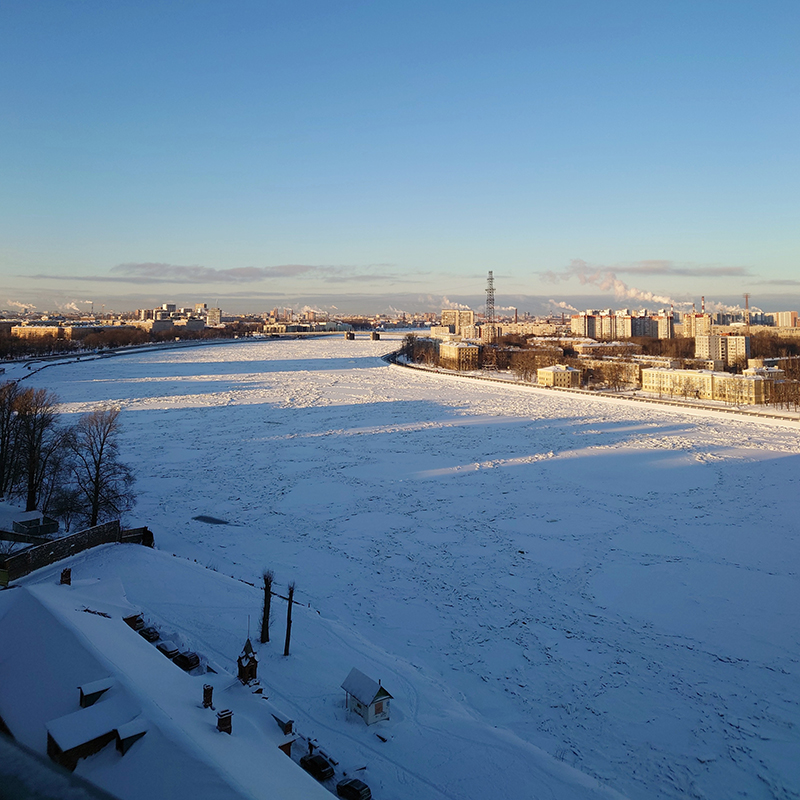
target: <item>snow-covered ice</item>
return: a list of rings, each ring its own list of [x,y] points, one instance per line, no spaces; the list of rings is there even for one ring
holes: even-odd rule
[[[334,340],[241,342],[167,352],[154,351],[47,368],[26,382],[55,390],[72,414],[109,400],[123,406],[123,453],[138,475],[139,504],[129,523],[149,525],[161,550],[255,583],[264,567],[274,570],[278,590],[294,578],[303,608],[295,613],[293,656],[282,660],[277,640],[265,648],[263,678],[303,730],[348,762],[369,762],[366,778],[379,800],[412,796],[465,798],[596,797],[800,797],[800,586],[798,576],[798,426],[483,383],[388,366],[377,357],[394,343]],[[109,558],[109,571],[119,574],[131,601],[164,616],[197,651],[210,648],[235,660],[244,639],[247,613],[258,614],[258,592],[242,583],[225,609],[217,592],[210,598],[176,596],[170,584]],[[381,680],[395,698],[384,744],[358,719],[347,718],[339,685],[353,666]],[[284,604],[276,600],[275,639],[282,639]],[[226,520],[227,526],[195,520],[198,515]]]

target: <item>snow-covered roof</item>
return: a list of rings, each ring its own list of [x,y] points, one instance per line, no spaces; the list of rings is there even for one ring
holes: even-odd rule
[[[0,675],[0,714],[17,740],[43,754],[48,730],[63,751],[116,729],[122,739],[147,731],[123,756],[111,748],[79,764],[77,772],[122,800],[191,797],[195,800],[247,800],[267,796],[298,800],[330,798],[329,793],[277,748],[287,740],[262,700],[224,671],[195,677],[184,672],[123,622],[122,617],[137,612],[125,599],[119,580],[107,581],[74,581],[71,587],[50,583],[30,584],[0,592]],[[216,706],[233,710],[233,734],[216,731],[216,713],[201,706],[203,683],[214,685]],[[89,708],[79,708],[79,687],[104,686],[111,675],[116,682]]]
[[[539,369],[538,371],[543,372],[579,372],[580,370],[567,366],[563,365],[552,365],[554,366],[544,367]]]
[[[38,520],[42,518],[42,513],[36,510],[30,511],[25,511],[25,509],[4,501],[0,501],[0,530],[11,531],[13,530],[12,526],[14,521],[20,522]]]
[[[341,684],[341,688],[354,697],[364,705],[369,705],[376,700],[383,698],[392,698],[392,695],[383,688],[380,683],[373,680],[356,668],[352,668],[345,681]]]
[[[141,713],[140,708],[121,692],[115,696],[100,701],[87,708],[82,708],[69,714],[48,722],[46,726],[48,732],[62,750],[66,751],[116,730],[129,723]]]
[[[85,695],[90,695],[108,690],[114,685],[115,681],[114,677],[109,677],[86,683],[79,687],[80,691]]]

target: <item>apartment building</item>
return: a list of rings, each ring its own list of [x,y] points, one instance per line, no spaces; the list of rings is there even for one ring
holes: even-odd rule
[[[443,327],[451,327],[453,334],[462,335],[462,328],[475,325],[475,312],[471,310],[443,309],[441,312],[441,320],[440,325]]]
[[[794,328],[798,327],[798,311],[788,311],[786,312],[777,312],[774,316],[776,325],[779,327]]]
[[[710,336],[713,323],[712,314],[704,313],[694,313],[684,314],[682,318],[683,336],[687,338],[695,338],[698,336]]]
[[[480,346],[463,341],[455,342],[442,341],[439,347],[439,359],[441,367],[463,371],[478,370]]]
[[[10,328],[11,335],[17,338],[26,339],[33,339],[51,336],[56,339],[67,340],[80,340],[94,333],[100,333],[109,326],[82,326],[60,325],[15,325]],[[122,327],[132,327],[127,325]]]
[[[571,316],[571,332],[578,335],[600,340],[624,339],[636,337],[657,338],[671,338],[675,331],[670,323],[660,323],[661,317],[654,317],[645,312],[637,314],[625,312],[616,312],[609,309],[602,311],[591,310]]]
[[[722,372],[687,370],[671,370],[659,368],[644,368],[642,372],[642,391],[660,396],[679,397],[693,399],[722,401],[739,405],[754,404],[764,404],[770,400],[776,376],[748,370],[748,374],[738,375]]]
[[[580,370],[564,365],[555,365],[548,367],[537,369],[537,383],[542,386],[558,387],[563,388],[580,388]]]
[[[695,335],[695,358],[707,360],[719,361],[727,365],[746,362],[750,355],[750,336],[724,334],[726,335]]]

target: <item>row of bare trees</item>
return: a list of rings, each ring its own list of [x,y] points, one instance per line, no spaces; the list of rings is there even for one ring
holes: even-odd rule
[[[226,324],[224,328],[208,328],[201,330],[188,330],[184,327],[178,326],[155,332],[125,327],[105,328],[79,339],[58,338],[57,328],[53,333],[34,338],[18,338],[7,332],[0,331],[0,360],[4,360],[60,354],[116,348],[153,342],[172,341],[176,339],[191,340],[229,338],[248,334],[260,329],[261,324],[240,322]]]
[[[273,571],[265,569],[262,574],[264,595],[262,613],[260,641],[264,644],[270,642],[271,604],[273,594],[287,601],[287,618],[284,648],[284,656],[289,656],[292,624],[292,610],[296,585],[292,580],[288,586],[288,596],[285,597],[273,591],[274,577]]]
[[[62,520],[68,529],[73,520],[91,526],[108,519],[118,517],[134,505],[133,476],[130,469],[119,460],[119,408],[99,408],[82,416],[72,425],[63,424],[57,396],[45,389],[22,388],[15,382],[0,384],[0,498],[9,498],[25,503],[26,510],[36,509]]]

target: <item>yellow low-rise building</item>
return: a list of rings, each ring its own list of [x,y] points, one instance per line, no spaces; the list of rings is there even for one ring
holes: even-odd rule
[[[465,342],[442,342],[439,347],[439,357],[440,365],[446,368],[462,371],[478,370],[479,354],[480,350],[479,346]]]
[[[11,327],[10,332],[12,336],[24,339],[33,339],[47,337],[63,340],[80,340],[92,334],[104,331],[108,326],[95,326],[59,325],[19,325]]]
[[[566,388],[580,388],[580,370],[564,365],[556,365],[548,367],[537,369],[537,381],[539,385]]]
[[[703,370],[673,370],[658,368],[644,368],[642,372],[642,391],[660,396],[681,397],[689,399],[714,400],[739,405],[768,403],[771,398],[775,375],[761,374],[754,370],[748,374],[741,375]]]

